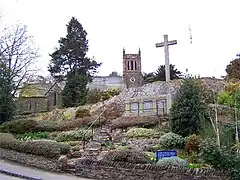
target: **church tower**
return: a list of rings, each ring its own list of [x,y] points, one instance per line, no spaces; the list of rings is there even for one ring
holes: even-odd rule
[[[125,49],[123,49],[123,82],[126,88],[135,87],[139,87],[143,85],[143,76],[141,70],[141,53],[140,48],[138,54],[125,54]]]

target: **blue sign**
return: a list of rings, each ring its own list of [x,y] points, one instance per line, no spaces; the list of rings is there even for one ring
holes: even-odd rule
[[[177,151],[175,150],[160,150],[156,151],[156,161],[158,161],[160,159],[167,157],[176,157],[177,155]]]

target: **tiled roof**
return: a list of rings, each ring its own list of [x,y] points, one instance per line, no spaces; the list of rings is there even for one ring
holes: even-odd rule
[[[51,88],[53,84],[51,83],[34,83],[30,84],[24,84],[24,85],[21,90],[19,96],[22,97],[41,97],[45,96],[46,92]]]

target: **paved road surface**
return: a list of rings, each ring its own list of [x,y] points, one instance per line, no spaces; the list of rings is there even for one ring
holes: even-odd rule
[[[0,180],[22,180],[22,179],[14,177],[1,174],[0,175]]]
[[[57,173],[48,172],[43,170],[38,170],[40,169],[30,167],[4,160],[0,159],[0,169],[2,170],[6,170],[15,173],[19,174],[36,178],[39,178],[43,180],[89,180],[91,179],[81,178],[69,175]],[[18,178],[10,176],[5,175],[0,173],[0,180],[20,180],[22,179]]]

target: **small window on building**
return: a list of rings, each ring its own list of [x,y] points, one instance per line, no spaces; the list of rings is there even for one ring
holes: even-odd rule
[[[134,66],[133,65],[133,61],[131,61],[131,69],[132,71]]]
[[[28,103],[28,111],[31,111],[32,109],[32,104],[30,100]]]
[[[54,96],[53,99],[53,106],[56,106],[57,104],[57,93],[55,91],[53,95]]]
[[[137,70],[137,62],[135,60],[135,70]]]
[[[127,64],[128,66],[128,70],[130,70],[130,62],[128,60]]]

